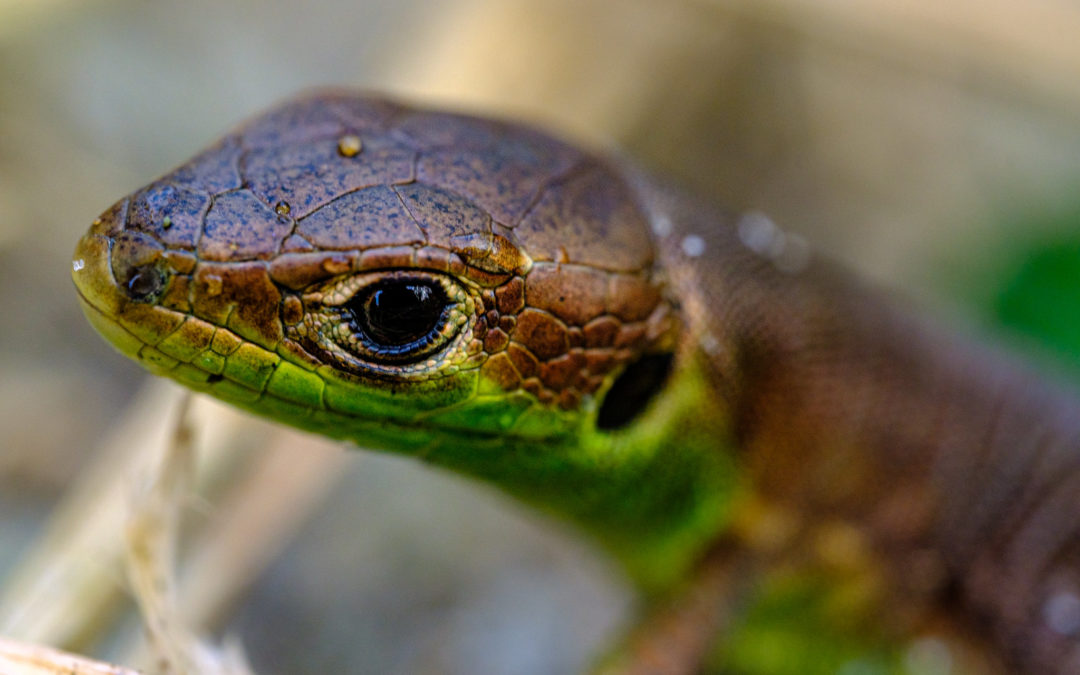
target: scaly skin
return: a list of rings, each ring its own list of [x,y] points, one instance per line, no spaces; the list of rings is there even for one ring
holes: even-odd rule
[[[107,210],[78,245],[75,280],[88,317],[111,342],[152,370],[261,415],[368,447],[407,453],[494,482],[525,499],[577,520],[604,539],[648,588],[663,587],[690,565],[725,520],[734,474],[707,427],[680,421],[712,405],[690,369],[673,385],[680,393],[646,422],[613,434],[594,429],[599,397],[622,367],[645,352],[671,350],[677,322],[659,279],[647,226],[624,184],[597,160],[530,130],[457,116],[412,111],[378,100],[326,93],[287,105],[251,123],[181,168]],[[461,323],[447,346],[416,364],[386,366],[357,359],[327,336],[340,321],[328,307],[353,291],[348,284],[380,279],[391,270],[418,270],[454,283]],[[148,298],[132,299],[122,286],[137,274],[159,278],[162,286]],[[658,452],[670,439],[682,438],[679,449]],[[577,231],[564,233],[560,218],[572,218]]]
[[[796,560],[805,543],[849,532],[869,569],[888,579],[879,599],[914,609],[881,619],[887,631],[925,627],[928,616],[983,633],[989,650],[1029,673],[1080,671],[1077,637],[1049,618],[1047,603],[1076,599],[1080,410],[1074,400],[906,315],[826,265],[808,260],[767,226],[718,214],[624,166],[614,166],[523,126],[411,109],[381,99],[325,91],[289,102],[262,115],[183,166],[106,210],[77,245],[74,278],[85,313],[107,340],[152,371],[271,419],[373,448],[408,454],[491,482],[528,502],[577,522],[607,546],[648,593],[664,594],[695,578],[723,578],[701,567],[719,549],[786,551]],[[392,357],[356,323],[356,304],[389,281],[425,283],[447,301],[442,320],[408,358]],[[638,414],[624,388],[665,355],[673,357],[670,376],[640,381],[656,394]]]

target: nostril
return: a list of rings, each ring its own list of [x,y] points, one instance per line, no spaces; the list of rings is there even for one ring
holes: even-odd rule
[[[168,283],[168,274],[163,256],[163,246],[155,239],[139,232],[125,232],[114,238],[110,253],[112,270],[116,282],[130,299],[139,302],[155,302]]]
[[[129,297],[134,300],[150,302],[156,299],[165,286],[166,274],[157,264],[151,264],[129,269],[130,273],[126,281],[119,279]]]

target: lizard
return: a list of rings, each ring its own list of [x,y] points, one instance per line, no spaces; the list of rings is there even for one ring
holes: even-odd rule
[[[868,617],[901,632],[942,621],[1001,668],[1028,673],[1080,673],[1080,407],[1074,394],[1042,380],[1014,358],[941,326],[816,254],[761,215],[729,213],[623,160],[583,150],[528,125],[418,108],[369,94],[332,90],[303,94],[254,118],[178,168],[109,207],[76,245],[72,274],[84,314],[109,343],[150,370],[264,417],[368,448],[400,453],[492,484],[525,502],[577,525],[612,555],[658,610],[649,626],[670,618],[693,636],[683,655],[655,672],[696,672],[724,612],[738,613],[779,562],[805,560],[816,541],[847,541],[856,567],[870,569],[885,589]],[[679,620],[679,601],[707,586],[709,602]],[[642,664],[668,647],[641,639]]]

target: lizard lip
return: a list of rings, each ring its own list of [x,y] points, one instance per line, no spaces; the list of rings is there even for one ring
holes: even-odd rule
[[[166,273],[160,261],[148,262],[149,248],[134,240],[108,212],[94,222],[78,242],[72,260],[72,277],[83,312],[95,329],[117,349],[128,356],[136,357],[143,347],[154,342],[153,336],[167,326],[177,322],[176,313],[154,303]]]
[[[110,266],[110,238],[101,232],[97,224],[79,240],[72,261],[72,277],[83,313],[98,332],[120,351],[134,357],[144,343],[128,330],[120,319],[126,312],[127,306],[133,304],[124,294],[117,284]]]
[[[97,232],[95,227],[80,238],[72,260],[72,278],[82,302],[91,306],[99,312],[113,317],[120,308],[122,298],[109,265],[110,255],[110,238]]]

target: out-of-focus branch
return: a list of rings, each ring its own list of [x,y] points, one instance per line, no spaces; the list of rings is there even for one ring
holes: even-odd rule
[[[89,659],[81,656],[34,644],[12,641],[0,637],[0,673],[7,675],[141,675],[136,671],[115,665]]]

